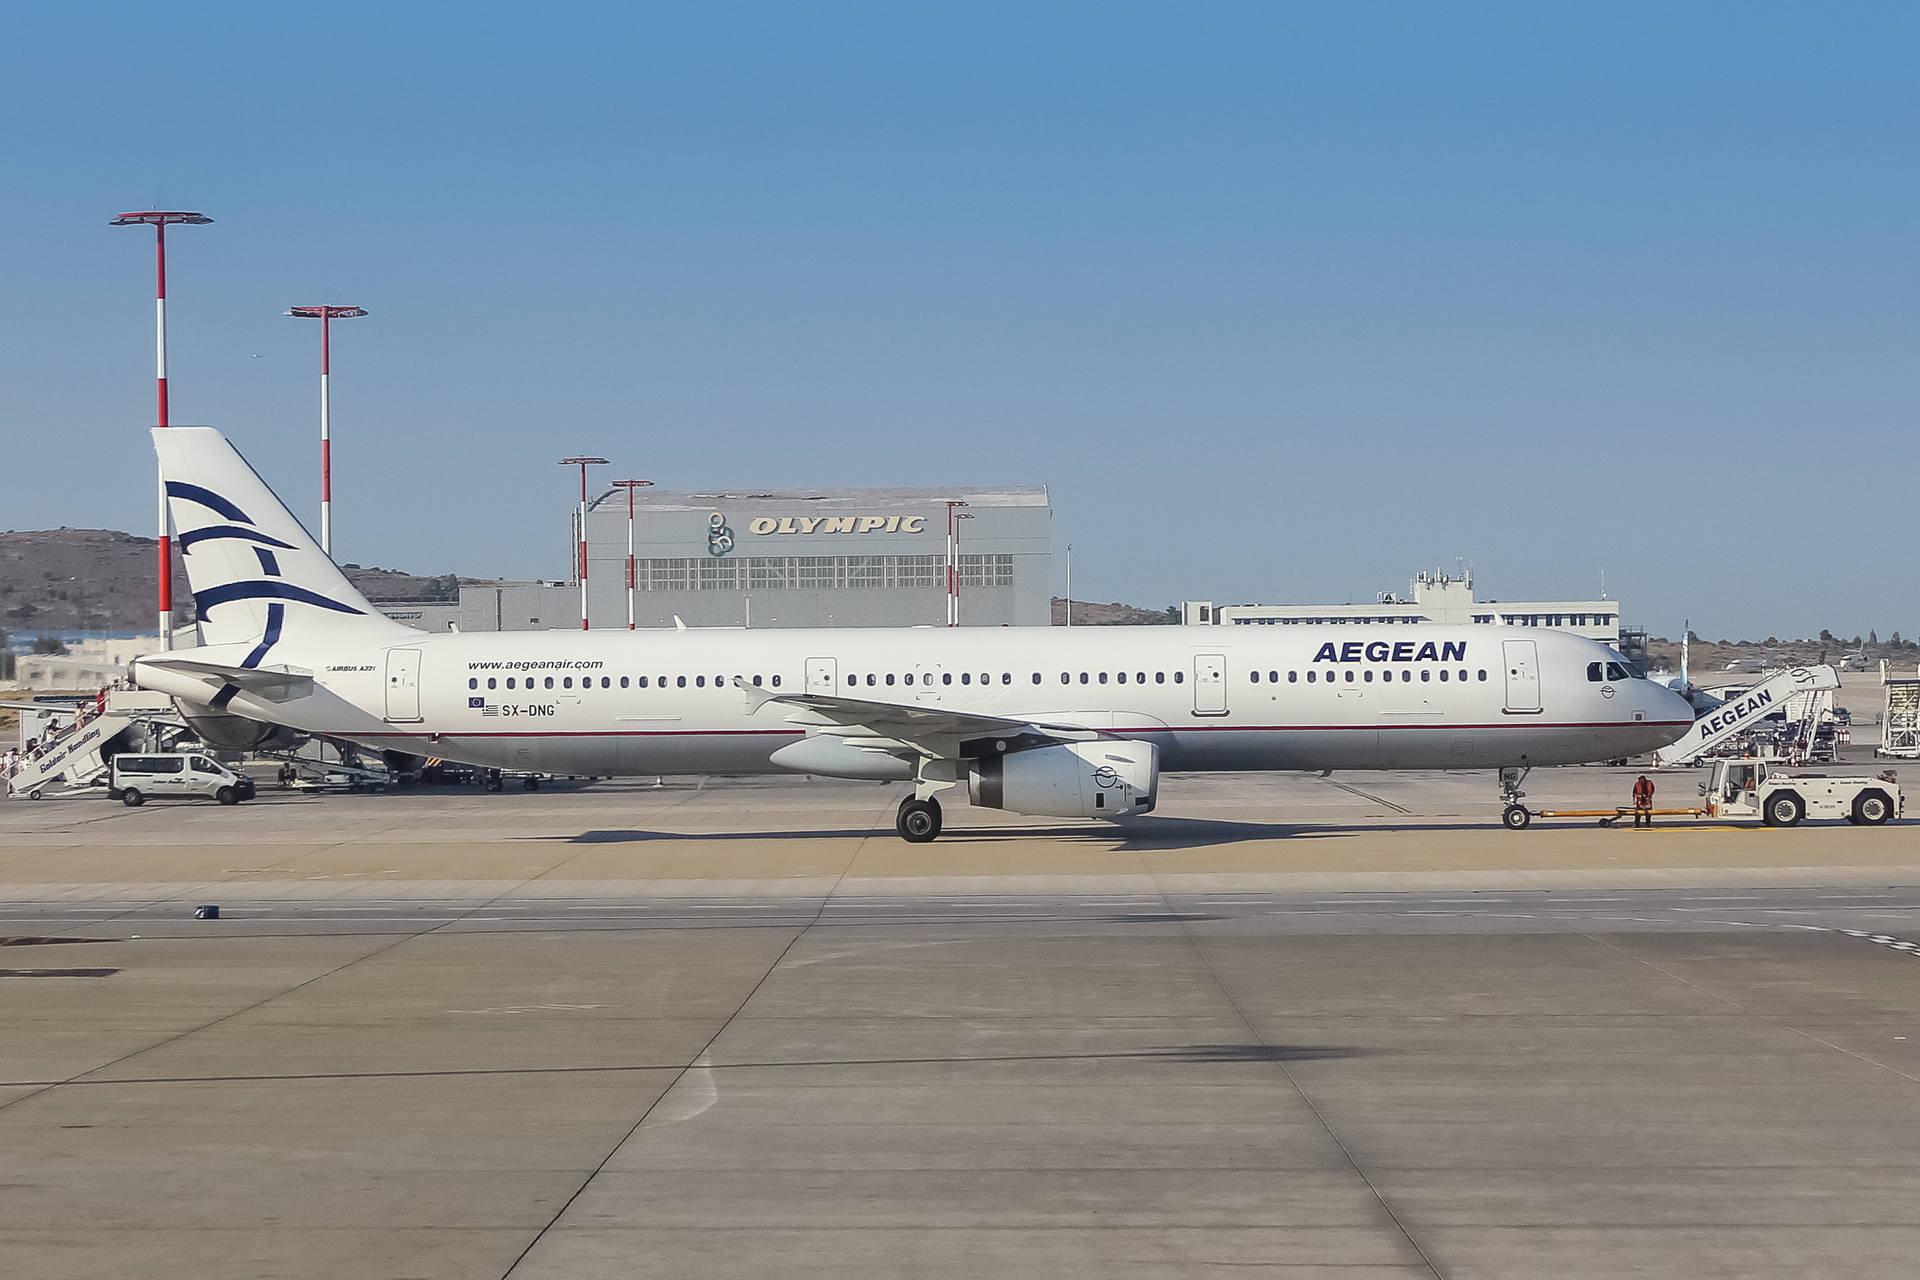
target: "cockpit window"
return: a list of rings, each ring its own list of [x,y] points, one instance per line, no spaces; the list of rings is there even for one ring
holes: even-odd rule
[[[1587,664],[1586,675],[1589,682],[1600,682],[1603,678],[1603,665],[1600,661]]]
[[[1631,678],[1630,672],[1619,663],[1608,662],[1605,664],[1607,679],[1614,681],[1624,681]]]

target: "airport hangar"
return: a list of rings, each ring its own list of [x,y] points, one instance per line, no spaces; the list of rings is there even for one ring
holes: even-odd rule
[[[946,625],[949,502],[956,504],[960,624],[970,626],[1049,625],[1053,584],[1051,509],[1045,486],[681,492],[642,488],[633,495],[634,621],[638,627],[715,626],[792,627]],[[565,583],[463,584],[458,601],[382,603],[387,616],[424,630],[496,631],[577,627],[581,620],[578,576]],[[615,486],[589,502],[586,513],[588,606],[594,629],[628,625],[628,494]],[[577,565],[578,509],[569,525],[570,561]]]

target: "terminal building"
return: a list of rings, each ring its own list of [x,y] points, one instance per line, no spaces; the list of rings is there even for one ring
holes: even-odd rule
[[[1198,600],[1183,603],[1183,622],[1189,625],[1252,625],[1263,626],[1405,624],[1426,623],[1473,625],[1539,626],[1572,632],[1618,648],[1644,672],[1645,634],[1621,628],[1619,602],[1607,599],[1540,601],[1476,601],[1471,572],[1458,576],[1423,571],[1414,577],[1408,597],[1384,591],[1370,604],[1318,605],[1219,605]]]
[[[637,490],[633,506],[633,584],[628,583],[629,496],[615,487],[590,502],[586,511],[588,611],[594,629],[626,627],[630,604],[638,627],[694,626],[808,627],[947,625],[948,507],[956,518],[959,623],[967,626],[1049,625],[1052,593],[1051,508],[1044,486],[985,489],[871,489],[810,492]],[[458,604],[398,603],[382,607],[390,617],[425,630],[477,631],[576,628],[581,624],[578,576],[562,582],[462,585]],[[572,520],[576,548],[579,515]]]

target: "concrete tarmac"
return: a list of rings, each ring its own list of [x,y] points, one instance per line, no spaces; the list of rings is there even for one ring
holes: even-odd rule
[[[1482,776],[1173,779],[1166,816],[1128,830],[949,809],[949,834],[931,846],[903,846],[890,831],[898,788],[804,781],[624,783],[503,795],[409,793],[121,808],[98,798],[0,805],[0,1275],[11,1277],[994,1275],[1701,1276],[1904,1274],[1920,1237],[1920,839],[1914,826],[1499,830]],[[1625,794],[1632,771],[1559,770],[1530,779],[1530,802],[1573,806]]]

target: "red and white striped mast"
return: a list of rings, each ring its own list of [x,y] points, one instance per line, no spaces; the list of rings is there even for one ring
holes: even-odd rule
[[[617,480],[612,485],[626,489],[628,496],[627,550],[626,574],[628,599],[628,626],[630,631],[636,627],[636,606],[635,595],[637,587],[635,548],[635,523],[634,490],[640,487],[649,487],[654,483],[649,480]]]
[[[578,466],[580,470],[580,493],[577,525],[577,571],[581,594],[581,630],[589,629],[587,514],[587,493],[586,468],[590,465],[605,465],[609,460],[599,457],[573,457],[560,460],[562,465]]]
[[[136,211],[121,213],[109,223],[114,226],[149,225],[156,229],[156,318],[157,426],[163,428],[169,425],[166,349],[166,275],[165,228],[169,225],[208,225],[214,220],[198,212],[180,211]],[[158,628],[161,647],[165,651],[173,648],[171,567],[172,561],[171,519],[163,478],[158,483]]]
[[[291,307],[285,314],[300,318],[318,318],[321,322],[320,425],[321,495],[320,540],[322,550],[331,558],[330,412],[330,319],[335,318],[353,318],[368,315],[365,310],[356,306],[320,305]]]

